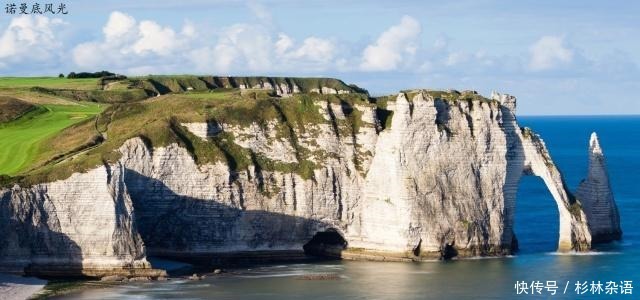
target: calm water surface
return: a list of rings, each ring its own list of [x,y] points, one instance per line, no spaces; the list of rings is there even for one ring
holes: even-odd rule
[[[64,299],[577,299],[592,298],[615,299],[636,299],[640,293],[640,250],[640,195],[640,117],[519,117],[520,124],[532,128],[543,137],[556,163],[564,173],[567,182],[573,191],[586,174],[588,138],[592,131],[597,131],[608,162],[609,172],[623,227],[623,241],[602,248],[600,252],[581,255],[559,255],[555,253],[558,235],[558,212],[554,201],[540,179],[526,176],[521,183],[518,195],[515,230],[519,240],[521,251],[515,257],[465,260],[445,262],[403,263],[349,262],[336,261],[304,264],[281,264],[234,269],[223,275],[209,277],[201,281],[175,280],[159,282],[124,285],[112,288],[90,289],[65,296]],[[575,295],[575,281],[598,282],[629,280],[633,281],[633,295]],[[552,296],[546,291],[540,296],[516,295],[515,281],[555,281],[559,285],[556,296]],[[304,280],[304,274],[330,274],[329,280]],[[567,292],[562,295],[568,281]]]

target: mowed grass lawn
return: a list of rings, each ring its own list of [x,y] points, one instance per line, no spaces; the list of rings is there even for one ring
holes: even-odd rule
[[[0,174],[15,175],[28,168],[38,153],[39,149],[46,149],[47,145],[43,145],[42,141],[71,125],[94,116],[103,110],[105,105],[101,105],[92,103],[83,103],[76,105],[55,105],[49,104],[41,105],[39,109],[24,116],[17,120],[4,124],[0,124]]]
[[[0,89],[7,88],[28,88],[38,86],[38,87],[53,88],[66,89],[89,90],[98,89],[98,79],[94,78],[82,78],[72,79],[53,77],[0,77]]]

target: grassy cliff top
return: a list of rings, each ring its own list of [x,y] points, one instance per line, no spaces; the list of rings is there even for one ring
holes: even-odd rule
[[[0,77],[0,90],[5,89],[12,89],[29,88],[37,86],[47,88],[69,89],[82,90],[98,89],[98,79],[92,78],[72,79],[53,77]]]
[[[224,88],[239,88],[242,86],[246,88],[253,88],[267,84],[271,86],[286,86],[292,88],[295,86],[299,89],[301,93],[309,93],[314,89],[320,89],[323,87],[355,93],[366,93],[366,91],[353,85],[348,85],[339,79],[329,78],[308,78],[286,77],[259,77],[261,76],[247,77],[197,76],[187,75],[179,75],[165,76],[162,75],[158,76],[154,76],[134,77],[129,79],[130,83],[134,86],[155,91],[159,94],[165,94],[173,92],[184,92],[189,90],[200,91],[210,90]]]
[[[474,91],[462,91],[462,92],[455,90],[441,90],[419,89],[413,89],[411,90],[404,90],[399,93],[404,93],[408,101],[411,101],[418,93],[422,93],[435,99],[452,102],[461,101],[495,101],[481,95]],[[381,108],[386,108],[389,101],[395,101],[399,94],[394,94],[372,98],[372,101],[376,103]]]
[[[88,90],[101,89],[104,82],[115,82],[120,81],[136,83],[140,81],[155,81],[165,84],[170,88],[175,87],[177,92],[182,87],[191,87],[195,89],[238,88],[241,84],[250,87],[267,82],[272,85],[289,84],[294,84],[298,86],[303,93],[315,88],[326,87],[354,92],[362,92],[359,88],[353,85],[348,85],[342,81],[334,78],[292,77],[239,76],[207,76],[185,75],[149,75],[145,76],[137,76],[126,78],[111,78],[107,77],[101,78],[75,78],[43,77],[0,77],[0,89],[8,89],[39,87],[57,89]]]
[[[203,92],[224,89],[250,89],[262,87],[278,87],[301,93],[309,93],[324,88],[328,88],[343,92],[367,94],[367,91],[354,85],[348,85],[339,79],[329,78],[266,77],[257,76],[247,77],[202,76],[186,75],[149,75],[136,77],[112,76],[100,78],[76,78],[38,77],[0,77],[0,96],[6,96],[15,97],[28,102],[43,104],[70,104],[67,100],[76,101],[85,101],[105,103],[122,103],[139,101],[160,95],[190,92]]]
[[[297,140],[301,134],[313,134],[308,125],[324,123],[332,125],[343,135],[356,135],[361,126],[373,126],[362,124],[360,108],[364,106],[375,108],[383,129],[388,127],[393,114],[386,109],[386,101],[395,101],[396,95],[372,98],[365,90],[337,79],[325,78],[253,77],[229,77],[180,75],[176,76],[108,77],[96,79],[37,78],[0,78],[0,107],[7,116],[5,123],[0,123],[0,151],[0,187],[16,183],[26,185],[63,179],[75,172],[82,172],[106,163],[116,162],[120,155],[117,150],[128,139],[139,137],[152,147],[161,147],[175,142],[187,149],[199,164],[223,161],[234,170],[240,170],[252,164],[259,164],[262,169],[296,172],[308,178],[315,165],[309,160],[309,150],[300,145]],[[288,164],[269,160],[237,145],[232,134],[225,132],[204,142],[180,125],[189,122],[210,122],[242,127],[254,123],[260,126],[275,125],[280,139],[288,140],[296,152],[298,163]],[[424,92],[435,98],[451,101],[489,100],[473,92],[413,90],[404,92],[410,101],[417,92]],[[347,118],[343,120],[326,120],[319,111],[328,103],[339,104]],[[273,90],[253,89],[253,87],[277,86],[295,87],[301,92],[284,98],[277,96]],[[311,91],[324,88],[349,92],[344,94],[320,94]]]
[[[39,114],[27,119],[20,119],[9,123],[12,127],[0,128],[0,136],[27,135],[24,130],[38,134],[27,139],[35,142],[29,149],[28,163],[15,166],[9,163],[17,150],[15,145],[10,153],[0,148],[0,158],[4,156],[6,160],[0,160],[0,186],[16,183],[27,185],[66,178],[75,172],[82,172],[106,163],[114,162],[120,157],[117,151],[127,139],[139,137],[154,148],[177,143],[188,149],[198,163],[226,162],[235,171],[259,162],[264,170],[275,169],[297,172],[308,177],[314,166],[308,159],[306,149],[298,148],[300,164],[286,164],[269,160],[251,153],[234,143],[232,134],[224,133],[206,143],[188,131],[180,124],[190,122],[216,122],[231,125],[246,126],[252,123],[264,126],[275,121],[280,138],[288,139],[296,147],[296,133],[305,132],[308,124],[327,123],[318,110],[328,102],[339,104],[348,108],[352,117],[344,125],[351,131],[359,129],[361,116],[353,107],[367,105],[373,107],[367,94],[353,93],[338,95],[334,94],[302,93],[283,98],[264,90],[243,90],[225,87],[199,90],[191,89],[184,92],[174,92],[138,100],[96,104],[93,99],[81,99],[92,90],[58,90],[56,96],[67,100],[72,105],[58,105],[55,120],[63,127],[55,127],[55,132],[48,131],[41,134],[39,128],[52,128]],[[49,93],[53,90],[31,87],[30,91],[37,93]],[[41,104],[42,113],[51,113],[52,104]],[[185,83],[180,79],[169,77],[170,81]],[[201,81],[187,76],[186,81],[192,80]],[[327,82],[313,81],[319,85]],[[25,123],[34,125],[26,128]]]

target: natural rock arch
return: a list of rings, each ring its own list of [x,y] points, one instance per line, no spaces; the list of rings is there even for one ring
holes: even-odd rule
[[[511,136],[508,156],[510,157],[504,188],[505,208],[506,213],[504,237],[503,242],[509,244],[514,240],[512,227],[514,222],[515,204],[518,185],[522,176],[536,176],[541,178],[556,203],[559,215],[559,237],[557,250],[561,252],[574,251],[585,251],[591,249],[591,235],[587,223],[587,219],[580,204],[570,192],[560,172],[552,160],[543,140],[529,128],[518,128],[513,110],[516,108],[506,105],[502,107],[503,120],[506,134]]]
[[[602,151],[596,134],[592,133],[589,144],[589,170],[587,178],[582,181],[576,193],[577,197],[569,190],[560,172],[553,162],[543,140],[529,129],[525,127],[522,131],[523,168],[522,175],[536,176],[541,178],[555,201],[559,212],[559,237],[557,250],[561,252],[590,250],[593,243],[607,242],[621,239],[621,233],[618,210],[614,200],[610,185]],[[514,199],[512,181],[505,187],[505,200]],[[511,210],[510,224],[513,224],[513,210]],[[517,184],[519,177],[516,181],[516,191]]]
[[[491,101],[446,101],[419,91],[412,96],[400,92],[395,102],[388,103],[388,109],[393,111],[392,125],[379,134],[373,158],[364,182],[360,214],[348,231],[349,246],[375,256],[383,252],[385,259],[394,255],[410,259],[448,258],[449,249],[455,249],[459,257],[506,255],[512,252],[515,241],[513,226],[517,189],[521,176],[530,175],[540,177],[553,197],[559,213],[558,251],[586,251],[591,249],[591,236],[588,220],[580,201],[571,194],[540,137],[529,129],[519,127],[515,117],[515,96],[493,94]]]

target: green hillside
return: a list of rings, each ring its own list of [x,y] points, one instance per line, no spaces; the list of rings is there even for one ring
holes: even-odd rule
[[[101,111],[102,105],[91,103],[84,103],[79,105],[57,105],[51,104],[39,105],[18,119],[7,123],[0,124],[0,174],[14,175],[22,171],[31,164],[41,150],[49,147],[44,140],[59,132],[63,129],[73,124],[92,117]]]

